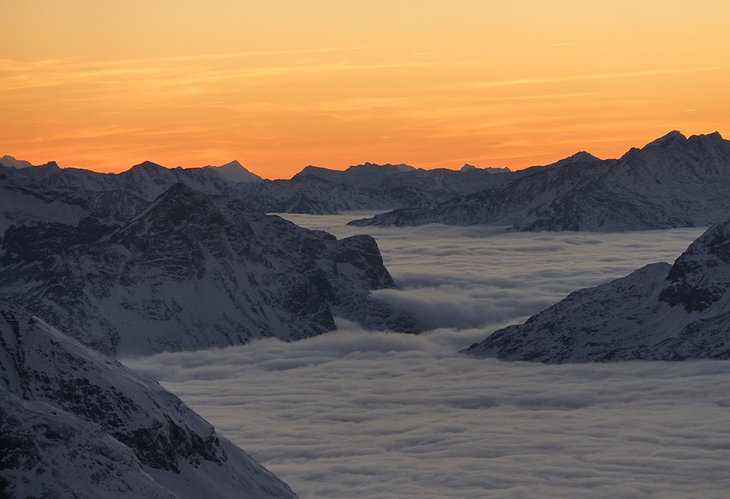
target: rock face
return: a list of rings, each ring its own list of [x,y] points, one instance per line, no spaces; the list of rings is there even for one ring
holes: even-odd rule
[[[6,232],[0,261],[0,300],[17,302],[61,330],[70,331],[80,342],[107,354],[146,354],[168,350],[192,349],[242,344],[252,339],[272,336],[288,341],[309,337],[335,329],[335,315],[357,322],[368,328],[415,332],[414,319],[373,298],[369,291],[394,286],[374,240],[368,236],[356,236],[340,240],[324,232],[303,229],[278,217],[251,213],[235,198],[211,196],[177,183],[131,221],[121,226],[109,226],[89,218],[74,226],[55,224],[13,227]]]
[[[116,362],[88,349],[17,306],[0,305],[0,442],[3,450],[0,459],[0,497],[157,498],[292,498],[296,495],[282,482],[232,443],[216,434],[214,428],[154,381],[140,377]]]
[[[464,353],[510,360],[522,360],[554,363],[629,360],[635,359],[678,360],[699,358],[730,359],[730,220],[711,228],[693,243],[672,265],[661,263],[649,265],[623,278],[597,287],[576,291],[555,305],[535,315],[523,324],[504,328],[466,349]]]
[[[394,211],[368,219],[353,221],[353,225],[401,226],[440,223],[458,225],[488,224],[509,226],[521,231],[557,230],[616,231],[656,229],[686,226],[704,226],[719,222],[730,216],[730,203],[726,194],[730,188],[730,141],[725,140],[717,133],[686,138],[678,132],[672,132],[640,149],[632,149],[618,160],[600,160],[586,153],[580,153],[552,165],[524,170],[506,185],[450,200],[429,208]]]

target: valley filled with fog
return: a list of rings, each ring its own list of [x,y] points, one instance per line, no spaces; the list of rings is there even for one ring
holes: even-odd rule
[[[635,497],[655,494],[681,496],[721,496],[730,486],[730,365],[722,361],[634,362],[550,366],[472,358],[456,352],[504,325],[521,321],[578,289],[621,277],[643,265],[658,261],[672,262],[703,230],[689,229],[619,233],[505,233],[495,228],[428,225],[408,228],[348,227],[345,222],[368,214],[285,216],[303,227],[326,230],[340,237],[368,232],[374,236],[398,288],[376,291],[375,297],[415,314],[420,326],[429,331],[418,336],[362,331],[354,324],[339,320],[339,331],[290,344],[268,339],[237,347],[123,359],[128,366],[151,375],[306,498],[415,497]]]

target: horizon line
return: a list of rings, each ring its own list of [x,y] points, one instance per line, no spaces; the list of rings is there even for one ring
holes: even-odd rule
[[[587,153],[601,161],[614,160],[618,159],[637,146],[631,146],[621,156],[613,158],[602,158],[584,149],[579,149],[574,153],[567,156],[560,157],[548,163],[530,165],[518,168],[507,165],[495,166],[477,166],[467,162],[455,167],[437,166],[428,167],[416,166],[403,162],[389,162],[381,163],[368,161],[347,165],[341,168],[335,167],[320,166],[312,164],[305,165],[296,173],[287,179],[279,178],[273,179],[262,176],[251,169],[244,163],[236,159],[216,165],[210,164],[206,165],[176,166],[169,166],[150,160],[145,160],[123,169],[99,170],[90,167],[74,166],[62,166],[55,160],[50,160],[44,163],[36,164],[11,154],[4,153],[0,158],[0,164],[10,168],[15,167],[3,164],[1,160],[5,158],[10,158],[17,162],[28,163],[33,167],[40,167],[52,164],[61,169],[74,169],[91,171],[97,173],[114,175],[126,172],[136,167],[149,163],[169,170],[182,169],[220,168],[235,163],[245,170],[265,180],[288,180],[301,173],[306,169],[311,167],[334,171],[345,171],[353,167],[368,165],[383,166],[407,166],[419,170],[433,170],[442,169],[458,171],[465,166],[473,166],[478,169],[508,169],[510,173],[536,167],[549,166],[581,153]],[[717,134],[724,140],[726,140],[719,131],[697,134],[687,135],[676,129],[674,129],[644,144],[643,148],[653,142],[672,134],[678,133],[687,140],[696,137]]]

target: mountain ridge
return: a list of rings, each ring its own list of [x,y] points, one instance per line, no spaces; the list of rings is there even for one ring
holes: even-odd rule
[[[730,142],[722,138],[719,133],[686,137],[678,132],[671,132],[639,149],[633,148],[618,159],[600,160],[592,156],[579,154],[548,166],[528,169],[505,185],[442,202],[431,207],[392,211],[371,218],[352,221],[353,226],[403,226],[439,223],[458,225],[488,224],[506,226],[519,231],[564,230],[612,231],[657,229],[686,226],[705,226],[719,222],[730,216],[730,205],[725,194],[730,187]]]
[[[202,193],[178,182],[131,220],[121,225],[106,225],[90,218],[75,226],[58,224],[12,227],[6,231],[0,258],[0,299],[20,303],[59,329],[72,330],[81,342],[107,354],[146,354],[169,350],[193,349],[242,344],[253,339],[272,336],[289,341],[317,335],[335,329],[334,316],[340,316],[371,329],[391,329],[416,333],[413,318],[372,297],[370,291],[395,286],[384,265],[377,244],[371,236],[355,236],[339,240],[326,232],[303,229],[278,217],[248,212],[239,199]]]

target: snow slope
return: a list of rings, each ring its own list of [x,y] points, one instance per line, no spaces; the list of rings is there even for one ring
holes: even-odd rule
[[[525,360],[552,363],[628,360],[634,359],[677,360],[700,358],[730,359],[730,219],[711,228],[693,243],[673,264],[657,263],[646,266],[625,277],[603,285],[577,291],[551,307],[533,316],[525,323],[498,330],[484,340],[469,347],[465,352],[473,355],[495,357],[507,360]]]
[[[154,498],[292,498],[296,496],[286,485],[232,443],[216,434],[214,428],[156,382],[135,374],[120,364],[92,351],[54,329],[20,307],[1,304],[0,309],[0,437],[3,451],[0,460],[0,494],[4,497]]]

